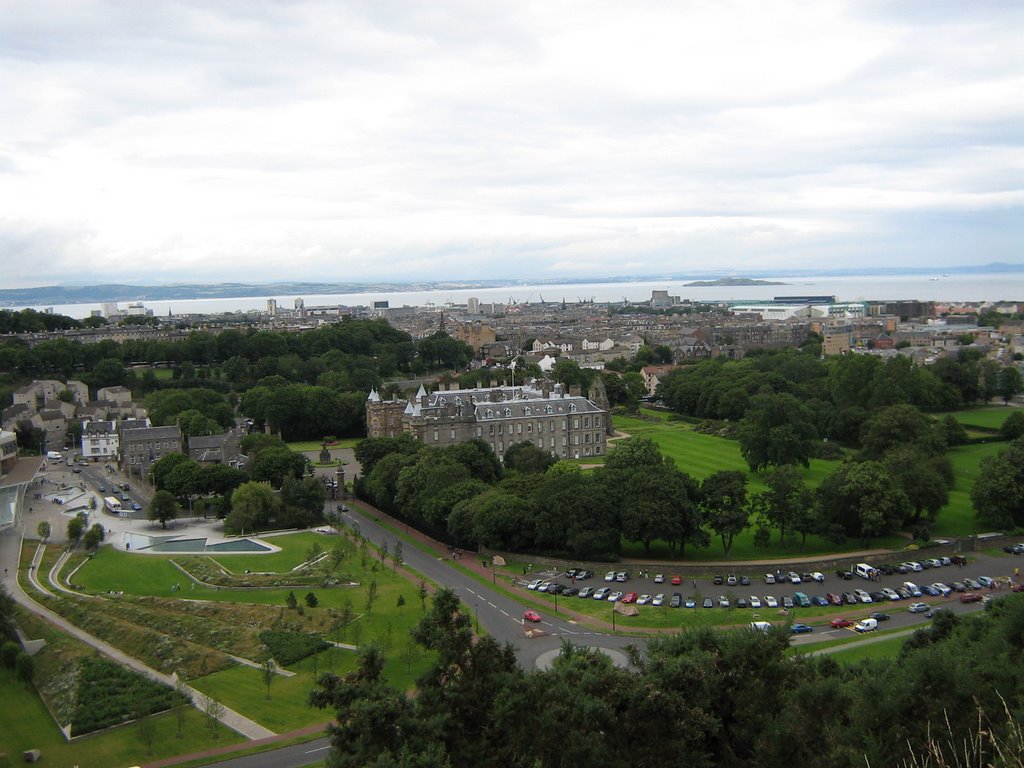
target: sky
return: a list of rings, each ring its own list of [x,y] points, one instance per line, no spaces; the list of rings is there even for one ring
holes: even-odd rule
[[[953,0],[813,2],[480,0],[288,2],[266,0],[65,2],[4,0],[0,20],[0,281],[11,288],[53,284],[128,283],[598,278],[834,268],[951,266],[1024,261],[1024,3]]]

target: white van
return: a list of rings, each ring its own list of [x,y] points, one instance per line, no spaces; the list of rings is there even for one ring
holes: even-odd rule
[[[764,621],[755,621],[750,623],[749,627],[753,631],[768,632],[772,631],[774,627],[771,623]]]
[[[878,569],[866,563],[857,563],[854,567],[854,573],[859,576],[868,580],[872,580],[877,579]]]
[[[52,461],[59,461],[63,460],[63,454],[58,451],[47,451],[47,458]]]
[[[871,618],[866,618],[857,623],[854,627],[854,630],[860,633],[863,633],[877,630],[878,624],[878,620]]]

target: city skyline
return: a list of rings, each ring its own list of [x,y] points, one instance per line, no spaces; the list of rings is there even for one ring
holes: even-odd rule
[[[0,22],[5,132],[0,147],[0,263],[7,287],[105,282],[342,281],[563,278],[862,267],[943,267],[1022,261],[1021,84],[1024,60],[1017,44],[1024,9],[1008,3],[755,3],[611,4],[446,2],[423,7],[392,3],[151,4],[12,2]]]

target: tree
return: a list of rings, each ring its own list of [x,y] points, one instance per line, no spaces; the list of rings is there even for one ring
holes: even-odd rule
[[[366,610],[368,615],[372,613],[373,606],[377,600],[378,594],[378,586],[376,580],[373,578],[367,588],[366,597]]]
[[[906,445],[891,450],[885,457],[884,464],[890,475],[906,495],[913,510],[913,516],[904,523],[917,523],[925,512],[931,520],[935,519],[938,513],[949,501],[949,491],[952,487],[955,479],[952,464],[945,454],[936,455],[928,453],[913,445]]]
[[[807,467],[814,450],[814,443],[817,433],[809,412],[799,400],[790,394],[765,394],[752,397],[737,432],[741,452],[752,470],[758,471],[767,466],[777,466],[797,464]]]
[[[1015,440],[1024,434],[1024,411],[1016,410],[1005,419],[999,430],[1001,436],[1007,440]]]
[[[404,562],[403,544],[401,540],[396,540],[392,551],[393,571],[397,573],[397,568],[402,566]]]
[[[51,526],[49,522],[45,521],[41,521],[37,527],[37,533],[44,542],[48,540],[51,534]]]
[[[276,512],[279,503],[269,486],[256,482],[249,482],[240,486],[233,493],[231,499],[232,510],[225,521],[225,528],[240,533],[255,532],[270,521]]]
[[[629,474],[624,490],[620,515],[622,530],[625,535],[644,544],[645,554],[649,556],[651,541],[656,538],[672,541],[674,546],[678,538],[679,506],[688,500],[688,488],[683,474],[668,460],[656,465],[642,466]]]
[[[260,668],[261,676],[266,687],[266,700],[271,700],[271,685],[276,674],[276,667],[272,658],[268,657],[263,660]]]
[[[150,503],[147,516],[150,521],[159,522],[162,528],[166,529],[167,525],[167,521],[176,519],[179,512],[179,506],[177,500],[171,492],[166,490],[158,490],[153,496]]]
[[[725,556],[728,556],[735,536],[743,531],[749,524],[750,512],[746,502],[746,475],[738,471],[719,471],[705,478],[700,489],[700,502],[709,525],[721,539]]]
[[[532,442],[527,440],[512,445],[506,450],[504,458],[504,465],[506,469],[524,474],[542,474],[557,461],[555,457],[539,448]]]
[[[316,608],[319,603],[317,596],[312,592],[308,592],[304,599],[307,607],[312,608]]]
[[[167,454],[152,464],[150,471],[152,475],[154,484],[157,489],[168,489],[168,478],[173,470],[182,464],[195,463],[191,458],[182,453],[175,452]],[[174,495],[179,495],[173,491]]]
[[[67,525],[67,536],[73,547],[77,545],[84,535],[86,528],[85,520],[80,516],[77,515],[70,519]]]
[[[909,444],[915,445],[925,452],[932,454],[944,453],[946,445],[944,434],[931,418],[922,413],[914,406],[902,404],[884,408],[875,413],[863,426],[861,432],[861,443],[864,455],[870,458],[879,458],[892,448]]]
[[[305,457],[301,454],[292,451],[286,447],[279,448],[267,448],[261,451],[253,460],[252,471],[252,478],[256,481],[267,481],[275,488],[281,488],[285,477],[290,476],[301,479],[305,473]]]
[[[307,477],[300,479],[288,476],[283,479],[280,497],[283,507],[283,524],[301,528],[309,527],[323,521],[323,509],[326,498],[326,492],[323,484],[317,477]]]
[[[1020,393],[1024,387],[1019,369],[1010,365],[1001,369],[998,374],[996,389],[999,395],[1006,404]]]
[[[1024,525],[1024,438],[1018,438],[997,454],[982,460],[978,477],[971,491],[971,497],[978,519],[988,526],[999,529],[1007,530]]]
[[[105,538],[105,529],[101,524],[97,523],[91,526],[84,534],[83,539],[86,548],[91,551],[95,551]]]
[[[816,507],[822,534],[833,541],[841,542],[847,537],[858,537],[866,547],[872,537],[884,535],[896,530],[909,516],[912,510],[909,500],[882,463],[873,461],[843,463],[817,489]]]
[[[298,602],[296,597],[293,591],[289,591],[285,598],[286,607],[295,610],[298,606]]]
[[[187,717],[188,710],[191,704],[192,698],[192,694],[183,675],[179,672],[176,677],[174,689],[177,695],[174,707],[174,711],[177,727],[176,735],[179,739],[184,737],[184,728]]]
[[[807,487],[802,474],[792,465],[782,465],[765,474],[764,480],[768,489],[754,498],[754,506],[770,526],[778,529],[780,546],[785,543],[787,530],[792,524],[794,520],[805,514],[813,505],[813,495]]]

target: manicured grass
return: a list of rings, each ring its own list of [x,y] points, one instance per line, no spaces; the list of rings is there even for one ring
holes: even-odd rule
[[[998,430],[1009,415],[1014,412],[1013,408],[1005,406],[996,406],[962,410],[951,413],[959,422],[967,427],[977,427],[987,430]]]
[[[837,661],[849,664],[854,664],[867,659],[891,659],[896,657],[906,640],[907,636],[899,636],[868,643],[854,643],[848,648],[844,648],[831,654]]]
[[[1005,443],[993,442],[950,448],[947,454],[953,465],[956,483],[949,493],[949,503],[940,511],[932,530],[933,537],[953,537],[985,532],[985,527],[977,521],[973,505],[969,494],[980,472],[980,465],[983,459],[996,454],[1006,447]]]
[[[177,739],[177,720],[173,713],[153,716],[156,727],[152,756],[148,752],[137,725],[123,726],[67,743],[37,694],[16,680],[10,671],[0,668],[0,689],[5,692],[0,698],[0,751],[7,751],[8,759],[0,758],[0,767],[21,765],[20,755],[25,749],[40,749],[43,755],[43,763],[50,766],[97,765],[134,765],[153,760],[201,750],[211,747],[245,741],[242,737],[223,727],[219,731],[220,739],[214,739],[205,722],[205,717],[193,708],[187,710],[183,739]]]
[[[319,452],[323,446],[322,441],[312,440],[310,441],[297,441],[287,443],[287,447],[291,450],[297,452],[305,452],[314,451]],[[329,450],[348,448],[354,448],[363,438],[344,438],[331,445],[327,446]]]

